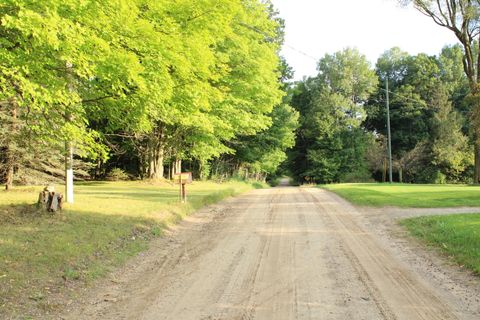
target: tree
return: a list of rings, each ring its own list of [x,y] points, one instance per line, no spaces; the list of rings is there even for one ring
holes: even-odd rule
[[[355,49],[346,49],[331,55],[327,55],[319,61],[318,67],[319,73],[317,77],[306,81],[298,85],[292,99],[292,103],[300,113],[300,121],[301,125],[295,149],[291,154],[291,160],[295,167],[294,172],[298,175],[297,179],[304,182],[306,177],[311,178],[318,182],[330,182],[352,180],[365,180],[370,178],[366,156],[367,145],[373,141],[373,137],[360,126],[365,118],[364,104],[376,88],[378,81],[377,77],[364,56]]]
[[[384,53],[378,60],[376,67],[376,71],[381,81],[379,93],[371,99],[366,107],[368,116],[366,123],[367,128],[378,132],[386,136],[385,83],[387,76],[389,80],[391,122],[392,134],[392,152],[397,158],[401,158],[402,154],[414,148],[419,142],[429,138],[430,134],[430,121],[433,111],[428,102],[432,93],[437,86],[441,85],[439,68],[437,59],[423,54],[411,56],[397,48],[392,48]]]
[[[462,151],[466,150],[464,133],[462,129],[464,122],[460,114],[452,108],[451,99],[455,104],[458,111],[462,111],[466,77],[462,70],[458,70],[458,47],[446,47],[438,57],[421,54],[414,56],[403,53],[397,47],[387,51],[377,61],[377,73],[382,80],[389,74],[390,83],[392,142],[393,156],[397,159],[395,167],[398,171],[400,179],[411,182],[435,182],[437,173],[443,175],[445,181],[463,181],[468,164]],[[381,95],[370,100],[366,108],[368,116],[366,124],[369,129],[385,135],[385,125],[386,119],[384,102]],[[455,153],[457,158],[462,154],[462,159],[457,164],[457,171],[450,170],[452,163],[446,159],[447,153],[434,153],[434,149],[438,151],[442,142],[439,137],[445,138],[445,146],[458,144],[459,149]],[[440,163],[442,157],[449,165],[444,162]],[[451,120],[451,124],[444,123]]]
[[[463,174],[470,166],[473,162],[467,137],[462,132],[462,120],[458,112],[453,109],[451,103],[448,99],[447,89],[440,87],[434,93],[431,103],[436,106],[435,113],[432,120],[432,139],[431,141],[432,163],[443,176],[450,182],[461,182]]]
[[[305,173],[308,169],[309,165],[307,158],[308,149],[315,143],[315,137],[311,134],[307,124],[308,114],[313,102],[314,96],[318,94],[318,85],[315,78],[308,78],[294,84],[289,93],[291,96],[290,100],[291,106],[299,113],[299,126],[296,131],[294,148],[288,151],[288,161],[292,175],[298,182],[303,183],[305,180]]]
[[[0,103],[11,110],[12,118],[16,118],[15,131],[10,137],[20,134],[32,142],[32,145],[49,145],[53,153],[63,149],[65,139],[76,145],[77,153],[97,156],[104,151],[98,142],[96,134],[87,128],[84,110],[81,103],[82,97],[71,88],[81,81],[89,81],[93,62],[97,56],[85,53],[91,50],[97,39],[90,28],[75,22],[75,13],[66,9],[70,6],[75,7],[75,3],[70,1],[22,2],[7,0],[0,5],[0,31],[2,44],[0,48]],[[7,156],[7,186],[11,181],[11,167],[8,169],[12,153],[8,151]],[[13,150],[12,143],[16,140],[12,138],[3,147],[8,150]],[[15,161],[17,166],[22,165],[23,161],[18,152]]]
[[[480,183],[480,65],[480,52],[479,48],[480,42],[476,40],[480,33],[480,2],[472,0],[405,0],[401,2],[408,3],[412,2],[417,9],[422,13],[433,19],[434,22],[440,26],[448,29],[453,32],[463,47],[463,68],[469,83],[472,102],[471,119],[475,150],[474,152],[475,158],[474,183]]]
[[[18,154],[19,142],[26,140],[60,151],[65,145],[74,147],[76,158],[98,159],[97,169],[101,168],[107,157],[106,143],[113,150],[135,152],[124,156],[140,166],[140,175],[155,178],[163,177],[164,160],[175,161],[178,169],[181,159],[195,159],[203,163],[233,150],[226,144],[237,136],[254,135],[271,127],[274,106],[280,104],[283,94],[279,79],[279,50],[282,37],[281,21],[276,18],[268,1],[190,0],[118,0],[95,1],[61,0],[31,1],[5,0],[0,5],[0,124],[11,133],[0,139],[1,159],[9,182],[14,162],[18,165],[26,153]]]
[[[173,72],[175,93],[167,103],[176,112],[167,118],[163,112],[155,119],[154,126],[162,126],[163,134],[156,144],[161,146],[176,160],[192,158],[197,159],[205,168],[206,162],[225,153],[234,152],[227,143],[238,136],[253,135],[268,128],[271,124],[270,114],[275,105],[280,103],[283,94],[280,87],[278,70],[279,62],[277,54],[280,44],[276,41],[278,29],[277,21],[271,18],[268,5],[253,0],[242,2],[225,1],[221,6],[216,0],[209,6],[193,2],[199,11],[206,7],[212,7],[206,14],[195,18],[193,24],[184,25],[185,17],[174,21],[182,32],[180,40],[184,47],[181,51],[186,55],[183,73]],[[209,58],[204,60],[196,58],[199,56]],[[161,168],[164,166],[160,163],[156,167]]]
[[[0,107],[0,149],[3,155],[0,159],[0,176],[5,180],[5,189],[8,190],[12,188],[13,183],[16,160],[18,158],[19,144],[21,140],[19,135],[18,120],[18,103],[13,99],[10,100],[3,103]]]
[[[236,150],[234,157],[239,166],[251,173],[257,173],[262,175],[273,174],[279,166],[287,157],[285,151],[294,145],[295,139],[295,131],[298,126],[298,113],[285,102],[276,106],[271,113],[272,124],[269,128],[254,135],[242,137],[233,142],[232,148]]]

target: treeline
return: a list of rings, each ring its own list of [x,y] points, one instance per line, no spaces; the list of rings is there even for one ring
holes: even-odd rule
[[[1,176],[8,187],[18,177],[28,177],[31,168],[61,177],[64,159],[73,150],[77,176],[104,178],[113,171],[139,178],[163,178],[181,170],[193,170],[197,178],[238,175],[260,179],[273,172],[286,157],[285,150],[293,145],[298,113],[286,104],[284,82],[290,71],[278,54],[283,38],[283,23],[267,0],[105,0],[100,1],[60,0],[30,1],[4,0],[0,3],[0,148]]]
[[[387,124],[386,93],[387,81],[389,86],[393,172],[394,181],[422,183],[458,183],[473,182],[474,150],[470,117],[471,105],[468,82],[463,69],[463,50],[457,45],[444,48],[438,56],[420,54],[413,56],[395,47],[387,51],[377,60],[375,68],[371,67],[364,56],[355,49],[348,49],[322,58],[318,65],[319,75],[297,83],[292,94],[292,105],[300,112],[300,126],[295,147],[290,154],[290,165],[292,173],[299,182],[317,182],[321,183],[344,182],[388,181]]]

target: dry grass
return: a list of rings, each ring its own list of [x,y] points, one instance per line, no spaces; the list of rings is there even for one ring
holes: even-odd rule
[[[49,296],[65,290],[66,285],[73,282],[91,282],[132,256],[148,247],[149,240],[160,235],[167,226],[178,221],[190,213],[203,206],[251,189],[253,185],[241,182],[229,182],[221,184],[210,182],[196,182],[188,186],[188,204],[180,204],[178,200],[178,187],[165,183],[159,184],[140,182],[95,182],[75,185],[75,204],[66,206],[65,210],[52,214],[36,209],[34,205],[41,187],[18,188],[10,192],[0,192],[0,318],[7,315],[26,316],[32,314],[46,312],[55,307]]]

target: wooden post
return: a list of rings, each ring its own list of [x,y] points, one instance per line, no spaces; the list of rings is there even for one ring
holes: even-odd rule
[[[179,199],[181,203],[186,203],[187,199],[186,183],[187,184],[192,183],[192,173],[190,172],[185,172],[183,173],[178,173],[174,175],[174,183],[178,183],[179,185]]]
[[[186,184],[184,183],[181,184],[182,192],[182,202],[185,203],[186,203],[187,199],[186,190]]]
[[[179,192],[180,202],[184,202],[182,201],[183,199],[182,182],[182,176],[180,173],[179,178],[179,188],[180,186]]]
[[[382,178],[383,182],[386,182],[387,170],[387,161],[385,157],[384,159],[383,165]]]

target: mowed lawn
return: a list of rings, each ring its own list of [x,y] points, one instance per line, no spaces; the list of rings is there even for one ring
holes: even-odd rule
[[[466,214],[464,215],[432,216],[407,219],[401,221],[401,224],[405,226],[412,234],[421,239],[430,245],[439,248],[442,252],[451,257],[459,264],[472,270],[478,275],[480,275],[480,214]]]
[[[253,185],[241,182],[227,182],[220,184],[209,182],[196,182],[187,186],[188,196],[188,204],[180,204],[178,197],[178,186],[166,184],[157,185],[140,182],[94,182],[75,185],[75,203],[54,214],[37,210],[33,206],[42,187],[19,187],[10,192],[0,191],[0,319],[5,312],[21,314],[33,304],[45,312],[55,308],[55,303],[48,299],[51,294],[62,290],[66,284],[82,281],[89,282],[104,274],[133,255],[147,248],[149,240],[162,234],[166,226],[179,220],[196,209],[226,197],[252,189]],[[57,190],[63,193],[62,186],[56,186]]]
[[[321,187],[334,192],[356,205],[377,207],[388,206],[426,208],[455,207],[480,207],[480,186],[460,185],[424,185],[402,184],[330,184]]]

